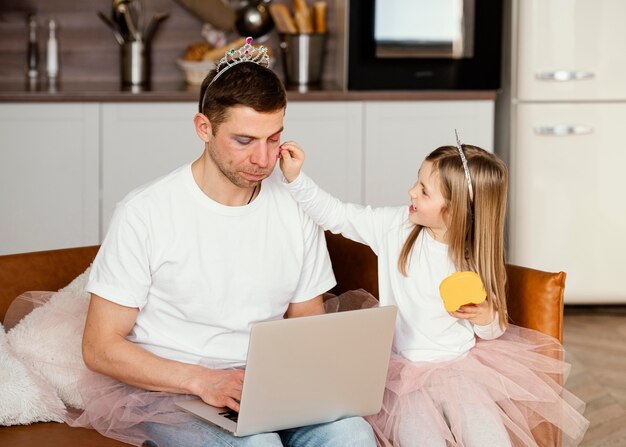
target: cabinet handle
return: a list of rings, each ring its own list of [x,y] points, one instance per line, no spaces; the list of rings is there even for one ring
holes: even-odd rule
[[[583,135],[593,133],[594,129],[593,127],[585,125],[555,125],[553,126],[535,126],[534,130],[536,134],[544,136],[560,136]]]
[[[535,76],[538,80],[545,81],[568,81],[587,80],[595,78],[595,73],[591,72],[576,71],[562,70],[557,70],[555,71],[547,71],[535,74]]]

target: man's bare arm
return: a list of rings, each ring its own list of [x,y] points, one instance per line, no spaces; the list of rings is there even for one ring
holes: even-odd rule
[[[82,347],[84,360],[88,368],[134,386],[148,390],[197,395],[209,404],[220,407],[227,406],[238,411],[243,382],[244,372],[240,370],[213,370],[197,365],[193,365],[161,358],[125,339],[134,326],[139,309],[122,306],[92,294],[83,339]]]
[[[318,295],[318,296],[310,300],[298,303],[291,303],[288,308],[286,314],[285,313],[286,318],[291,318],[314,315],[324,314],[325,312],[322,295]]]

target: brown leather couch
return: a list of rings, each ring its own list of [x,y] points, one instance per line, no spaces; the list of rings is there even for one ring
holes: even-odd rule
[[[94,258],[99,247],[94,246],[21,254],[0,256],[0,321],[2,321],[9,305],[16,296],[28,290],[58,290],[84,271]],[[550,273],[509,265],[507,269],[509,280],[508,303],[511,322],[518,325],[539,330],[561,340],[563,300],[565,273]],[[362,288],[377,296],[378,289],[376,257],[369,247],[350,241],[340,236],[327,233],[328,247],[338,284],[334,290],[337,294],[349,290]],[[93,430],[71,428],[64,424],[54,423],[37,423],[27,426],[0,427],[0,445],[15,447],[43,446],[48,447],[76,446],[95,447],[120,447],[126,445],[103,437]]]

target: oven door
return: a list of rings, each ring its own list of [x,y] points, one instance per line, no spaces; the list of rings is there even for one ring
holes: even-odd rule
[[[375,0],[374,17],[374,37],[376,44],[376,58],[445,58],[452,59],[471,58],[473,55],[475,0]]]
[[[348,36],[348,89],[353,90],[494,90],[500,87],[503,0],[350,0],[349,5]]]

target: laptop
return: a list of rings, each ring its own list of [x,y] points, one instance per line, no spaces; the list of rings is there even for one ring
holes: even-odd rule
[[[199,399],[184,401],[177,404],[179,408],[216,425],[239,437],[328,422],[352,416],[364,416],[378,413],[381,407],[392,343],[397,309],[394,305],[367,309],[256,323],[251,330],[246,369],[239,414],[227,408],[212,407]]]

